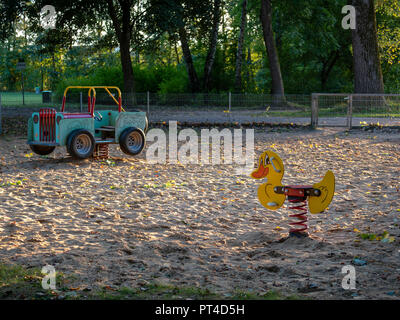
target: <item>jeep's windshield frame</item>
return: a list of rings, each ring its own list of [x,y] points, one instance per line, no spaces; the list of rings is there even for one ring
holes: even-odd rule
[[[61,110],[61,113],[65,111],[66,96],[69,89],[88,89],[88,112],[93,118],[94,114],[95,105],[96,97],[96,89],[104,89],[115,102],[118,106],[118,112],[125,111],[122,107],[122,97],[121,92],[119,88],[114,86],[68,86],[65,90],[64,92]],[[110,91],[110,89],[115,89],[118,93],[118,101],[114,96]]]

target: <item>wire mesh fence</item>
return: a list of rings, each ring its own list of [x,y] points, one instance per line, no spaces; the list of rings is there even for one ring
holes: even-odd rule
[[[127,111],[141,110],[147,113],[150,122],[165,122],[173,120],[185,123],[257,123],[291,124],[321,126],[334,126],[351,127],[365,123],[378,122],[382,124],[400,125],[400,94],[373,95],[349,94],[332,94],[320,93],[309,95],[283,95],[216,93],[175,94],[171,93],[166,94],[145,92],[147,93],[122,94],[122,106]],[[46,92],[39,94],[32,92],[25,92],[23,97],[21,92],[0,92],[1,100],[2,119],[12,117],[29,117],[31,113],[45,107],[60,110],[62,102],[62,97]],[[87,90],[74,89],[69,91],[66,97],[65,112],[88,112],[89,99]],[[100,89],[96,93],[96,100],[95,109],[100,110],[109,109],[118,110],[118,94],[112,90],[111,95]]]
[[[311,111],[310,104],[311,95],[292,95],[278,96],[262,94],[237,94],[225,93],[221,94],[211,93],[181,94],[164,94],[148,93],[122,94],[122,106],[127,111],[141,110],[147,113],[151,122],[164,122],[172,120],[183,122],[198,122],[221,123],[232,122],[245,123],[263,122],[309,124]],[[52,107],[59,111],[63,98],[52,94],[48,100],[37,94],[30,92],[25,94],[24,100],[21,93],[12,92],[0,93],[3,97],[3,113],[7,116],[19,115],[28,117],[32,111],[37,111],[43,107]],[[89,101],[88,93],[75,90],[70,90],[66,97],[65,111],[72,112],[87,112]],[[97,90],[96,95],[96,110],[119,108],[112,97],[108,93]],[[114,99],[119,98],[113,93]]]
[[[400,113],[400,95],[361,95],[353,94],[352,105],[352,111],[353,117],[357,117],[367,115],[372,118],[393,117],[398,117]]]
[[[151,93],[148,98],[152,109],[157,111],[159,110],[174,109],[194,111],[201,110],[207,110],[234,111],[238,110],[281,111],[292,111],[305,112],[310,111],[310,95],[286,95],[248,94],[234,94],[230,93],[216,94],[211,93],[181,94],[163,94]],[[144,102],[146,97],[143,97],[136,100]]]
[[[220,123],[230,122],[247,123],[258,123],[263,122],[308,124],[310,120],[310,95],[293,95],[279,96],[260,94],[235,94],[227,93],[225,94],[149,94],[147,106],[143,106],[143,109],[147,110],[152,121],[164,121],[175,120],[185,122],[197,122]]]
[[[383,125],[400,125],[400,94],[329,94],[319,93],[313,95],[313,100],[316,104],[314,112],[317,114],[317,124],[320,126],[340,126],[349,127],[358,126],[373,123],[379,123]]]

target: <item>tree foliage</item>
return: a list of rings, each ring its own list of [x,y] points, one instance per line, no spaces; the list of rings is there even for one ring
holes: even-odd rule
[[[271,68],[264,42],[260,16],[261,0],[247,0],[246,27],[244,31],[242,49],[238,50],[243,0],[221,0],[217,34],[213,37],[216,0],[113,0],[109,1],[83,0],[51,0],[20,1],[2,0],[0,4],[0,86],[2,90],[19,90],[21,73],[16,70],[18,60],[26,60],[26,87],[30,89],[39,86],[43,89],[56,89],[68,83],[96,82],[109,81],[126,89],[124,75],[128,66],[132,64],[132,77],[135,83],[134,91],[187,92],[191,90],[180,30],[185,29],[193,69],[198,79],[198,90],[219,92],[236,90],[238,52],[241,56],[240,79],[240,91],[252,93],[270,93],[272,84]],[[348,92],[353,90],[353,68],[351,31],[343,29],[341,8],[347,4],[347,0],[272,0],[272,26],[284,85],[286,93],[307,93],[319,91],[334,92]],[[386,91],[400,92],[400,3],[396,0],[376,0],[375,4],[379,50]],[[58,12],[56,29],[45,30],[40,26],[39,11],[46,4],[53,4]],[[123,46],[109,7],[111,1],[121,29],[124,17],[129,16],[129,22],[125,28],[129,28],[128,47],[124,66],[122,54]],[[211,52],[213,56],[212,67],[208,68]]]

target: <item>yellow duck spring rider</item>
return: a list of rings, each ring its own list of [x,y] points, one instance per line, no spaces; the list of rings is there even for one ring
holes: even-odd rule
[[[324,212],[331,202],[335,191],[335,177],[331,170],[327,171],[322,181],[312,185],[290,185],[286,186],[282,184],[282,179],[284,175],[284,166],[282,160],[275,152],[269,150],[264,152],[260,155],[257,169],[251,173],[251,177],[255,179],[261,179],[266,178],[268,181],[260,185],[258,189],[258,198],[261,204],[266,208],[270,210],[276,210],[282,207],[287,197],[289,203],[294,204],[288,209],[301,211],[299,213],[288,216],[297,219],[297,221],[289,223],[292,227],[289,231],[289,235],[302,236],[308,236],[307,212],[309,211],[314,214]]]

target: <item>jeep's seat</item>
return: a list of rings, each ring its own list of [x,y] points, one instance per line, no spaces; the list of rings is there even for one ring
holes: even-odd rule
[[[115,139],[115,127],[111,126],[103,126],[101,127],[95,128],[95,130],[96,134],[97,134],[101,133],[101,137],[97,137],[96,139],[98,140],[102,140],[110,138]]]

